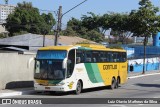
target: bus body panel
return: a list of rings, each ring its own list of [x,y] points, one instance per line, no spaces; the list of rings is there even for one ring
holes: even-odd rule
[[[80,80],[81,80],[83,85],[83,89],[92,88],[94,87],[107,86],[111,85],[112,81],[112,78],[114,78],[117,80],[118,77],[120,77],[120,83],[122,84],[126,82],[127,80],[127,61],[125,62],[94,62],[96,63],[91,62],[85,63],[87,62],[81,63],[75,63],[73,72],[71,76],[60,81],[56,80],[45,80],[35,79],[35,85],[34,83],[35,90],[46,91],[72,91],[76,89],[77,82]],[[98,49],[96,46],[96,48],[75,46],[68,46],[70,47],[64,46],[58,46],[54,47],[47,47],[39,49],[44,51],[47,50],[62,50],[66,49],[68,53],[71,49],[79,49],[85,51],[95,51],[112,52],[121,52],[126,53],[126,51],[124,50],[113,49],[105,48],[102,47]],[[76,51],[75,52],[76,54]],[[75,56],[76,58],[76,55]]]

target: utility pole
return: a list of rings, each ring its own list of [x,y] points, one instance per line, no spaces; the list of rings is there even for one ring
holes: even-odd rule
[[[143,65],[143,70],[142,74],[145,74],[145,70],[146,66],[145,68],[146,62],[145,64],[146,54],[146,47],[148,40],[148,38],[145,34],[144,43],[144,52]]]
[[[58,18],[57,29],[55,31],[55,40],[54,45],[57,46],[58,42],[59,33],[61,30],[61,25],[62,17],[69,12],[82,4],[88,0],[84,0],[84,1],[75,6],[69,10],[62,14],[62,6],[59,6],[58,14]]]
[[[57,28],[55,32],[55,41],[54,45],[57,46],[58,42],[59,33],[61,30],[61,26],[62,12],[62,6],[59,6],[58,15],[58,19]]]
[[[45,47],[45,33],[43,36],[43,47]]]

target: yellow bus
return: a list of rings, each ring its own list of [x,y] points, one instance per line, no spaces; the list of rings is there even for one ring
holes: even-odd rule
[[[76,95],[81,93],[82,89],[105,86],[109,86],[112,88],[110,89],[118,88],[119,84],[122,84],[126,82],[127,78],[127,74],[128,64],[126,56],[126,51],[122,49],[114,49],[106,48],[105,46],[92,44],[76,44],[78,45],[68,46],[53,46],[40,48],[37,53],[37,55],[35,59],[35,66],[34,77],[35,81],[34,86],[35,90],[42,91],[49,91],[53,92],[60,91],[64,92],[69,91],[74,91]]]

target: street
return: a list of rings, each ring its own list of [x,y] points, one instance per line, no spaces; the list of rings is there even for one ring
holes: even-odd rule
[[[120,86],[119,89],[111,90],[107,87],[105,87],[90,89],[85,90],[79,95],[75,95],[71,92],[65,93],[61,93],[51,94],[48,92],[35,92],[31,94],[24,94],[26,95],[7,97],[10,98],[160,98],[160,89],[159,91],[160,85],[160,79],[159,77],[160,75],[150,75],[152,76],[148,76],[136,78],[128,79],[128,82],[125,84]],[[160,105],[156,104],[117,104],[80,104],[82,105],[76,104],[65,104],[65,106],[66,107],[81,107],[79,106],[91,107],[89,106],[95,107],[99,106],[100,107],[129,107],[137,107],[135,106],[144,107],[150,107],[150,106],[154,107],[158,107]],[[31,106],[34,107],[42,107],[45,105],[22,105],[25,107]],[[54,107],[63,107],[64,105],[64,104],[54,104]],[[7,107],[15,107],[18,105],[2,105],[0,106]],[[53,107],[53,104],[49,104],[44,106],[51,107],[51,106]]]
[[[13,98],[160,98],[160,79],[160,75],[153,75],[151,76],[140,77],[138,78],[128,79],[127,83],[122,85],[117,89],[113,90],[109,89],[109,87],[104,87],[89,89],[85,90],[79,95],[74,95],[74,93],[73,92],[61,93],[51,94],[48,92],[35,92],[29,95],[14,96]]]

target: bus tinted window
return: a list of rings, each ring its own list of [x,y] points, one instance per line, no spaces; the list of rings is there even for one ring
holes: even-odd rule
[[[99,52],[97,51],[92,51],[92,62],[94,63],[99,62]]]
[[[85,54],[85,62],[92,62],[92,56],[91,51],[86,51]]]
[[[124,52],[120,52],[118,53],[119,61],[120,62],[125,62],[126,60],[126,53]]]
[[[75,63],[97,63],[112,62],[125,62],[126,60],[126,53],[124,52],[113,52],[109,51],[111,52],[107,51],[90,51],[86,50],[88,51],[81,50],[77,50],[76,54],[77,52],[76,58],[77,62]]]
[[[125,62],[127,59],[126,53],[124,51],[122,54],[122,62]]]
[[[85,57],[84,51],[82,50],[77,50],[76,53],[76,63],[84,63]]]
[[[105,53],[107,52],[102,51],[101,50],[100,55],[99,59],[100,57],[100,62],[106,62],[106,57]]]
[[[108,56],[109,62],[113,62],[113,53],[112,52],[108,52]]]

